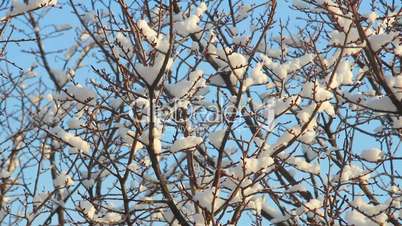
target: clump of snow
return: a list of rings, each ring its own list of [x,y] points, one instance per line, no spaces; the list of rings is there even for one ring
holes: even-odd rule
[[[383,153],[380,149],[376,148],[365,149],[361,154],[361,158],[367,161],[372,162],[376,162],[382,159],[383,157]]]
[[[243,35],[239,36],[237,35],[233,37],[233,43],[237,45],[246,46],[250,39],[250,36],[246,35]]]
[[[349,180],[356,179],[360,178],[361,180],[365,180],[369,179],[369,174],[362,169],[358,166],[352,164],[348,164],[350,165],[346,165],[342,170],[341,175],[341,180],[345,182]]]
[[[27,12],[43,7],[49,6],[53,6],[57,4],[58,0],[30,0],[27,4],[18,0],[12,0],[12,9],[9,13],[9,16],[13,16],[21,14]]]
[[[302,123],[307,123],[310,118],[311,118],[315,108],[316,108],[316,104],[314,103],[311,104],[307,106],[302,108],[297,114],[297,116]]]
[[[259,156],[261,157],[244,158],[243,161],[244,162],[247,173],[255,173],[261,171],[261,170],[265,172],[269,170],[270,169],[268,168],[274,164],[274,160],[269,156]]]
[[[77,209],[81,210],[85,215],[88,219],[94,219],[95,214],[96,210],[92,203],[86,200],[81,200],[77,206]]]
[[[284,132],[283,133],[277,140],[275,145],[274,146],[275,149],[279,147],[288,145],[290,141],[294,139],[294,138],[300,134],[300,126],[293,126],[295,127],[291,128]]]
[[[321,101],[330,100],[333,96],[332,92],[331,92],[324,87],[318,82],[309,81],[305,83],[305,84],[300,95],[307,98],[313,99],[317,101]]]
[[[38,207],[42,205],[46,200],[50,198],[52,194],[49,192],[42,192],[44,193],[39,193],[33,197],[33,201],[32,202],[34,206],[34,207]]]
[[[253,208],[258,215],[260,215],[263,207],[264,201],[265,203],[265,198],[262,196],[257,196],[252,198],[249,205],[250,205],[252,209]]]
[[[208,138],[210,143],[216,148],[221,148],[219,147],[223,144],[222,143],[225,133],[226,130],[224,129],[220,130],[218,130],[209,134]]]
[[[385,212],[386,210],[390,205],[390,200],[383,204],[375,205],[374,205],[366,203],[363,199],[359,197],[354,200],[351,204],[354,208],[353,210],[347,213],[346,217],[346,221],[351,224],[362,225],[379,225],[373,221],[369,218],[366,216],[371,216],[374,220],[382,225],[387,221],[388,217]]]
[[[146,21],[144,20],[139,20],[137,23],[137,25],[142,33],[148,41],[152,44],[156,46],[160,43],[162,36],[158,36],[158,33],[150,27]]]
[[[372,97],[367,97],[365,101],[362,102],[362,105],[369,107],[370,109],[382,111],[391,111],[396,112],[397,110],[396,106],[393,104],[389,96],[374,96]]]
[[[267,213],[272,216],[273,216],[273,219],[271,221],[273,224],[281,222],[286,220],[290,218],[289,217],[288,215],[283,215],[281,211],[277,208],[276,208],[272,205],[266,203],[268,202],[264,202],[263,205],[262,209]]]
[[[219,48],[218,49],[212,45],[208,45],[208,53],[213,57],[215,61],[219,66],[221,71],[229,70],[231,71],[230,78],[231,84],[235,84],[241,79],[242,79],[246,71],[248,65],[248,61],[247,56],[237,52],[234,52],[231,48],[227,47],[225,49]],[[224,83],[219,74],[219,77],[214,79],[218,81],[214,81],[212,77],[212,82],[218,84],[224,84]]]
[[[322,102],[319,109],[319,112],[323,112],[323,111],[327,113],[329,115],[334,117],[335,115],[335,111],[334,106],[330,103],[332,102],[326,101],[324,102]]]
[[[118,97],[112,97],[110,101],[110,105],[114,110],[118,110],[119,106],[120,107],[123,102],[124,101],[120,98]]]
[[[199,203],[199,205],[211,212],[214,210],[218,209],[224,202],[225,201],[220,198],[219,197],[219,191],[220,190],[216,191],[215,187],[210,187],[205,189],[197,191],[193,197],[193,200],[198,203]],[[214,198],[215,200],[214,205],[214,209],[212,209],[212,205]]]
[[[72,129],[77,129],[81,128],[81,125],[82,123],[79,118],[75,117],[71,118],[67,123],[69,128]]]
[[[393,128],[397,129],[402,128],[402,117],[392,117],[392,124]]]
[[[55,78],[54,78],[59,86],[62,87],[71,79],[71,77],[69,73],[66,73],[60,70],[54,69],[51,70],[51,71]]]
[[[305,144],[313,144],[315,140],[316,136],[317,135],[315,130],[311,129],[307,129],[309,130],[304,131],[300,137],[298,137],[298,140],[303,142]]]
[[[189,80],[185,79],[173,84],[165,84],[165,87],[168,91],[171,94],[175,97],[180,98],[186,95],[190,96],[201,87],[205,87],[205,82],[206,82],[204,78],[202,78],[203,71],[199,70],[198,70],[191,72],[189,76]]]
[[[327,8],[335,18],[341,27],[344,32],[346,32],[349,30],[351,23],[352,25],[352,20],[349,18],[353,18],[352,17],[351,13],[346,13],[348,14],[343,13],[340,7],[341,6],[336,3],[335,3],[332,1],[326,1],[324,2],[328,4]]]
[[[79,84],[75,85],[74,85],[67,87],[66,92],[76,100],[80,102],[78,103],[85,104],[83,103],[87,104],[94,105],[96,104],[96,93],[88,88],[83,86]]]
[[[352,210],[346,214],[346,216],[345,220],[351,225],[358,225],[356,226],[364,225],[368,225],[368,223],[370,220],[364,215],[358,211],[356,210]]]
[[[402,56],[402,45],[397,45],[394,50],[394,53],[399,56]]]
[[[54,181],[54,185],[59,188],[64,187],[68,187],[73,185],[74,183],[73,179],[65,172],[61,172],[55,179]]]
[[[194,223],[195,221],[195,226],[201,226],[205,225],[205,220],[202,214],[198,213],[199,214],[194,214],[193,219]]]
[[[377,13],[373,11],[374,12],[370,12],[367,16],[368,20],[372,23],[375,22],[375,21],[378,17]]]
[[[89,153],[90,145],[86,141],[82,140],[79,136],[74,136],[76,135],[67,132],[62,129],[61,127],[57,126],[50,129],[49,128],[49,133],[50,133],[72,146],[74,150],[72,151],[79,151],[86,154]]]
[[[156,80],[159,73],[161,72],[162,68],[163,64],[165,60],[165,55],[160,53],[159,53],[155,59],[155,61],[153,65],[149,65],[147,66],[141,63],[136,64],[135,66],[135,70],[139,77],[143,79],[148,85],[152,85],[155,81]],[[166,71],[170,70],[173,62],[173,58],[169,58],[167,61],[166,67],[165,69]],[[162,73],[166,73],[164,72],[162,72]]]
[[[309,5],[305,2],[301,0],[293,0],[292,3],[293,6],[300,9],[304,9],[309,8]]]
[[[125,33],[119,32],[116,34],[116,38],[115,42],[118,44],[114,47],[114,51],[118,54],[117,55],[130,58],[132,57],[134,53],[134,49],[128,37],[127,37],[123,34]]]
[[[154,127],[153,130],[153,144],[155,153],[159,158],[159,154],[161,153],[162,148],[161,141],[162,131],[160,128],[156,127]],[[139,138],[139,139],[142,143],[146,145],[150,145],[149,138],[149,129],[148,129],[143,132],[143,133]]]
[[[130,171],[135,172],[139,169],[140,166],[137,164],[139,163],[133,162],[131,163],[126,167],[130,170]]]
[[[203,2],[202,2],[199,7],[196,8],[196,10],[195,14],[188,17],[181,21],[175,22],[174,27],[178,34],[182,36],[187,36],[190,34],[195,33],[201,31],[201,27],[197,26],[200,21],[200,17],[207,9],[207,5]]]
[[[262,84],[267,82],[268,80],[268,79],[267,75],[262,72],[263,63],[257,63],[255,67],[252,72],[252,77],[255,83],[258,84]]]
[[[233,71],[231,75],[231,81],[234,83],[233,81],[235,81],[239,78],[240,79],[242,78],[246,70],[247,64],[247,60],[245,56],[239,53],[233,52],[234,53],[230,53],[228,57],[227,55],[227,61],[229,66],[230,64],[230,68],[233,68]]]
[[[332,80],[330,84],[330,88],[335,88],[341,85],[349,85],[353,84],[353,74],[351,68],[351,66],[349,62],[345,60],[341,60],[343,61],[339,62],[337,69]]]
[[[296,168],[305,172],[311,173],[316,175],[320,174],[320,166],[321,165],[317,164],[310,163],[304,160],[304,158],[298,157],[294,157],[292,156],[287,159],[287,162],[295,166]]]
[[[241,4],[238,9],[236,16],[236,20],[238,20],[238,21],[243,19],[247,17],[251,9],[251,5],[247,4]]]
[[[296,96],[282,96],[284,97],[275,99],[273,108],[276,116],[279,115],[283,114],[287,112],[297,106],[300,102],[300,98]]]
[[[288,189],[287,190],[286,192],[290,193],[295,192],[303,192],[307,191],[306,187],[301,183],[299,183],[297,184],[292,186]]]
[[[322,204],[322,201],[321,201],[317,199],[311,199],[311,200],[304,204],[305,208],[307,208],[309,210],[313,210],[321,208]]]
[[[98,216],[96,220],[102,222],[109,224],[115,224],[119,222],[122,218],[121,214],[114,212],[107,212],[104,216],[100,217]]]
[[[181,138],[176,140],[173,144],[170,149],[171,152],[174,153],[178,151],[192,148],[202,143],[203,139],[200,137],[193,136],[189,136],[187,137]]]
[[[388,33],[383,33],[375,35],[371,35],[368,39],[371,46],[374,51],[377,51],[386,46],[391,42],[397,37],[399,36],[399,33],[397,32],[392,32]]]

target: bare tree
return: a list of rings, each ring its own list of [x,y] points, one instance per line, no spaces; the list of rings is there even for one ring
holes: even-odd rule
[[[318,0],[271,1],[208,0],[202,1],[50,0],[1,1],[0,40],[0,219],[0,225],[308,225],[401,225],[402,213],[401,167],[402,95],[402,16],[401,3],[393,0]]]

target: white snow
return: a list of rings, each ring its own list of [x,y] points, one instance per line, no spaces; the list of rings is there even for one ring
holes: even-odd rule
[[[202,143],[203,141],[204,140],[200,137],[194,136],[187,136],[189,137],[185,137],[177,139],[173,144],[170,149],[171,152],[174,153],[181,150],[184,150],[192,148]]]
[[[145,80],[145,81],[148,85],[152,85],[155,81],[156,80],[159,73],[161,72],[163,64],[165,59],[165,55],[160,53],[158,53],[158,54],[153,65],[146,66],[141,63],[139,63],[135,65],[135,70],[137,74],[138,72],[139,77]],[[168,58],[166,66],[165,71],[169,71],[171,67],[173,62],[173,58]]]
[[[289,142],[296,136],[300,134],[300,128],[299,126],[295,126],[284,132],[283,133],[277,140],[275,145],[274,146],[275,149],[280,147],[288,145]]]
[[[135,162],[131,162],[133,163],[130,163],[127,167],[130,171],[135,172],[139,169],[140,166]]]
[[[299,138],[298,136],[298,140],[301,141],[306,144],[310,144],[314,143],[316,136],[317,135],[315,130],[311,129],[310,131],[310,129],[303,132],[303,133]]]
[[[237,45],[246,46],[250,39],[250,36],[246,35],[237,36],[237,35],[233,37],[233,43]]]
[[[121,105],[123,102],[123,100],[121,98],[117,97],[112,97],[110,101],[110,105],[114,110],[118,110]]]
[[[392,117],[392,124],[393,128],[402,128],[402,117]]]
[[[331,88],[335,88],[341,85],[349,85],[353,84],[353,74],[351,70],[351,66],[349,62],[345,60],[342,60],[338,65],[337,69],[334,76],[332,79],[330,86]]]
[[[59,188],[64,187],[68,187],[74,184],[74,182],[71,176],[67,175],[66,172],[60,172],[62,173],[58,174],[54,181],[54,185]]]
[[[255,67],[252,72],[252,77],[255,83],[258,84],[262,84],[267,82],[268,81],[268,77],[262,72],[262,68],[263,64],[261,63],[257,63]]]
[[[116,38],[115,42],[117,43],[115,47],[114,45],[114,50],[116,51],[117,55],[130,58],[132,57],[134,53],[134,49],[132,44],[128,37],[127,37],[123,34],[125,33],[119,32],[116,34]]]
[[[196,10],[195,14],[188,17],[181,21],[175,22],[174,27],[178,34],[182,36],[187,36],[190,34],[195,33],[201,31],[201,27],[197,26],[200,21],[200,17],[207,9],[207,5],[203,2],[202,2],[199,7],[196,8]]]
[[[370,12],[367,16],[368,20],[372,23],[375,22],[375,21],[378,17],[377,13],[373,11],[374,12]]]
[[[293,0],[292,2],[293,6],[300,9],[304,9],[309,8],[309,5],[305,2],[301,0]]]
[[[196,91],[200,88],[201,88],[206,86],[206,82],[204,78],[202,78],[203,71],[199,70],[194,70],[196,71],[191,72],[189,76],[189,80],[185,79],[173,84],[165,84],[165,87],[168,91],[171,94],[175,97],[180,98],[186,95],[190,96]]]
[[[9,13],[9,16],[12,16],[20,14],[37,9],[37,8],[49,6],[53,6],[57,4],[58,0],[30,0],[28,4],[24,4],[26,3],[19,1],[21,0],[12,0],[12,9]]]
[[[85,215],[86,217],[90,219],[94,219],[95,214],[96,210],[92,203],[87,200],[81,200],[76,208],[82,211]]]
[[[309,81],[305,83],[305,84],[300,95],[304,97],[314,99],[317,101],[323,101],[331,99],[333,96],[332,92],[331,92],[321,85],[320,83],[316,82]]]
[[[50,133],[59,138],[65,142],[71,145],[74,149],[82,152],[86,154],[89,153],[90,145],[86,141],[82,140],[79,136],[74,136],[76,135],[67,132],[62,129],[61,127],[57,126],[50,129],[49,130]]]
[[[250,203],[251,207],[255,210],[258,215],[262,214],[261,213],[262,207],[263,209],[263,205],[265,201],[265,200],[263,196],[257,196],[252,199]]]
[[[397,110],[396,106],[393,104],[389,96],[375,96],[373,97],[368,97],[364,102],[363,100],[362,105],[369,107],[370,109],[382,111],[392,111],[396,112]]]
[[[399,33],[397,32],[393,32],[389,33],[383,33],[375,35],[371,35],[368,39],[371,46],[374,51],[377,51],[386,46],[391,42],[397,37],[399,36]]]
[[[241,4],[239,7],[239,8],[236,15],[236,20],[238,20],[238,21],[243,19],[247,17],[251,9],[251,5],[247,4]]]
[[[300,157],[294,157],[292,156],[287,159],[288,164],[289,163],[292,164],[298,169],[305,172],[311,173],[317,175],[320,173],[320,166],[321,165],[317,164],[310,163],[304,160],[304,158]]]
[[[95,105],[96,103],[96,93],[88,88],[83,86],[79,84],[75,85],[74,85],[67,87],[66,92],[76,100],[83,104],[86,103],[91,105]]]
[[[362,169],[358,166],[356,165],[350,164],[345,166],[344,166],[343,170],[342,168],[341,180],[345,182],[346,181],[353,179],[359,178],[363,180],[365,180],[369,179],[369,174],[368,174]]]
[[[221,129],[223,130],[218,130],[209,134],[208,138],[210,143],[216,148],[220,148],[221,145],[225,134],[226,129]]]
[[[78,119],[80,118],[74,117],[70,119],[67,123],[69,128],[72,129],[77,129],[81,128],[81,126],[82,122]]]
[[[365,149],[361,154],[361,158],[367,161],[372,162],[376,162],[382,159],[383,157],[383,153],[380,149],[376,148]]]
[[[352,210],[346,214],[346,216],[345,220],[351,225],[360,226],[364,226],[369,225],[368,223],[369,219],[367,217],[356,210]]]
[[[276,116],[279,115],[283,114],[287,112],[294,107],[300,103],[300,98],[299,98],[296,96],[284,96],[280,98],[277,98],[274,102],[274,107],[273,105],[274,111]]]
[[[245,56],[239,53],[233,52],[235,53],[231,53],[227,58],[228,60],[228,64],[233,68],[233,72],[231,76],[231,80],[237,80],[237,78],[242,78],[245,72],[247,65],[247,60]]]
[[[397,45],[394,50],[394,53],[399,56],[402,56],[402,45]]]
[[[324,102],[322,102],[320,108],[319,107],[319,112],[323,112],[323,111],[327,113],[329,115],[335,117],[335,111],[334,106],[330,103],[332,102],[326,101]]]
[[[121,214],[114,212],[107,212],[105,216],[104,216],[99,219],[100,218],[96,219],[106,223],[111,224],[116,223],[120,221],[122,217]]]
[[[373,221],[369,218],[364,215],[366,215],[371,217],[382,225],[386,223],[388,217],[385,212],[391,204],[390,200],[386,201],[386,203],[377,205],[373,205],[365,202],[362,198],[358,197],[351,203],[354,208],[356,208],[346,214],[346,221],[349,223],[359,225],[367,225],[372,226],[379,225]]]
[[[306,187],[301,183],[294,185],[290,187],[290,188],[285,191],[289,193],[296,192],[303,192],[307,191]]]
[[[60,70],[54,69],[51,70],[51,71],[53,74],[57,83],[60,87],[64,86],[64,84],[66,84],[71,78],[71,76],[67,73],[64,72]]]
[[[317,199],[311,199],[311,200],[304,204],[304,205],[308,210],[312,210],[319,209],[322,205],[322,201],[321,201]]]
[[[149,27],[148,23],[144,20],[139,20],[137,23],[137,25],[141,31],[142,33],[148,41],[156,46],[160,43],[162,36],[159,36],[158,38],[158,33],[150,27]]]
[[[213,200],[215,197],[214,210],[215,210],[219,208],[224,202],[224,200],[220,199],[219,196],[219,189],[215,194],[215,187],[210,187],[205,189],[197,191],[193,197],[193,199],[194,201],[199,203],[199,205],[205,208],[211,212],[212,210],[212,206]]]
[[[40,193],[36,194],[33,198],[33,201],[32,202],[35,207],[37,207],[43,204],[46,200],[47,199],[51,196],[51,193],[49,192],[42,192],[44,193]]]
[[[195,226],[204,226],[205,224],[205,220],[202,214],[200,213],[196,214],[194,214],[193,219],[194,223],[195,221]]]
[[[244,162],[247,173],[254,173],[258,172],[262,170],[265,172],[270,169],[268,167],[272,166],[274,164],[274,160],[269,156],[263,156],[256,158],[257,157],[248,158],[244,158],[243,162]]]

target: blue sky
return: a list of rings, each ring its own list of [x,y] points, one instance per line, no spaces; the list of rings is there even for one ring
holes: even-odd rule
[[[71,10],[68,6],[61,9],[51,10],[42,22],[42,27],[51,30],[51,25],[69,23],[74,25],[78,25],[78,20],[71,14]],[[11,59],[15,59],[20,66],[27,68],[38,59],[33,58],[29,55],[20,51],[22,49],[28,50],[37,47],[33,43],[26,42],[23,48],[12,43],[8,48],[8,55]],[[289,9],[289,4],[284,1],[279,0],[276,18],[277,20],[281,19],[284,21],[290,19],[288,30],[294,31],[297,26],[302,26],[303,22],[296,19],[300,15]],[[45,46],[46,50],[57,50],[70,47],[74,42],[76,29],[72,29],[65,32],[62,36],[50,39],[45,42]],[[354,143],[354,149],[357,153],[366,148],[374,147],[372,146],[377,144],[371,139],[367,139],[366,135],[359,134],[358,142]],[[77,76],[78,81],[83,82],[92,76],[93,73],[89,66],[78,71]],[[49,55],[48,61],[49,59],[53,67],[58,68],[62,68],[63,61],[55,56],[60,54]],[[45,72],[41,69],[37,70],[37,71],[41,78],[45,80],[52,86],[51,82],[48,78]],[[51,182],[44,180],[41,187],[51,189]],[[363,127],[369,131],[374,129],[377,125],[370,124]],[[239,225],[246,225],[249,223],[249,219],[243,218]],[[85,61],[86,65],[97,64],[97,62]],[[19,19],[15,19],[13,22],[23,26]],[[279,31],[274,29],[278,26],[275,26],[275,28],[269,32],[275,34]],[[324,161],[321,167],[326,168],[327,166]],[[240,27],[240,29],[247,29],[247,27]],[[40,217],[37,222],[41,222]]]

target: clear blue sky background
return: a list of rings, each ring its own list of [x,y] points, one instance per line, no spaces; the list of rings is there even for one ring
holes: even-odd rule
[[[42,28],[56,24],[63,24],[68,23],[74,25],[78,25],[79,23],[78,19],[72,15],[70,6],[62,9],[51,10],[50,12],[42,22],[41,26]],[[27,68],[38,59],[32,59],[31,56],[20,51],[23,49],[27,50],[31,48],[37,49],[34,43],[25,43],[22,45],[10,44],[7,53],[8,57],[15,60],[19,66]],[[303,26],[303,22],[296,18],[303,15],[289,9],[289,3],[283,0],[279,0],[276,17],[278,23],[280,18],[285,21],[289,19],[290,21],[288,29],[292,31],[298,26]],[[46,40],[45,45],[46,51],[51,51],[63,49],[70,47],[74,42],[74,38],[76,38],[75,31],[76,30],[72,29],[65,32],[65,35],[47,40]],[[363,149],[370,148],[377,145],[372,139],[368,139],[365,135],[359,134],[358,142],[354,143],[354,149],[357,154]],[[93,73],[90,67],[85,67],[77,72],[78,81],[83,82],[93,75]],[[49,59],[53,68],[57,68],[61,69],[63,62],[55,56],[60,54],[50,55]],[[49,82],[49,86],[53,86],[46,73],[42,70],[37,70],[38,74],[44,79]],[[48,190],[52,189],[51,181],[43,181],[41,186],[44,190]],[[249,219],[243,218],[239,225],[249,225]],[[373,130],[377,125],[368,125],[364,127],[368,130]],[[278,26],[276,26],[270,32],[276,35]],[[36,226],[42,224],[42,219],[38,218]],[[92,64],[96,64],[96,62],[92,62],[86,61],[85,63],[89,65]],[[325,163],[320,166],[324,169],[328,166]],[[22,25],[16,18],[13,22]],[[243,1],[252,3],[254,1]],[[400,169],[401,169],[401,166],[396,166]]]

